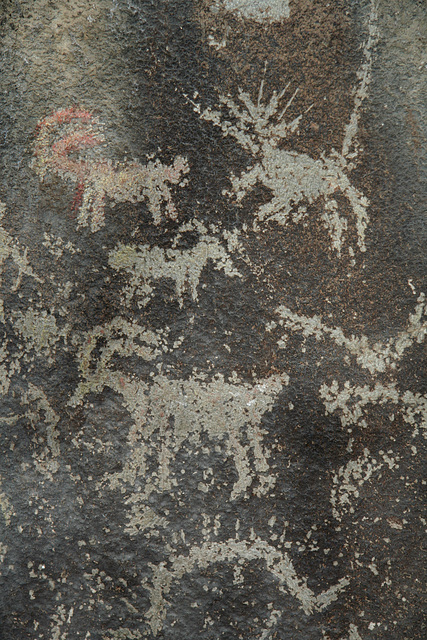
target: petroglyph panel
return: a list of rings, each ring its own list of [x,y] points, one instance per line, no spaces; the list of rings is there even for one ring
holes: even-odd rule
[[[426,526],[423,509],[427,405],[425,378],[425,155],[426,9],[416,0],[398,4],[392,0],[312,0],[188,0],[182,2],[28,0],[1,4],[0,181],[0,640],[200,640],[420,640],[426,636],[422,614],[422,556]]]

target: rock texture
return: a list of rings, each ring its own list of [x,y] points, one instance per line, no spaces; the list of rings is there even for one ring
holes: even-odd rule
[[[388,0],[177,0],[152,3],[141,0],[0,0],[0,427],[0,640],[415,640],[425,638],[422,601],[425,520],[423,469],[427,415],[424,349],[426,330],[425,236],[427,11],[424,2]]]

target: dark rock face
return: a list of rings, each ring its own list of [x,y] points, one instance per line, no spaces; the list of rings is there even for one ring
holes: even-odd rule
[[[0,638],[6,640],[132,640],[142,638],[228,640],[415,640],[426,637],[422,615],[423,467],[427,418],[423,349],[425,337],[425,238],[426,130],[425,105],[427,12],[423,2],[294,0],[190,0],[175,2],[53,0],[1,1],[0,407]]]

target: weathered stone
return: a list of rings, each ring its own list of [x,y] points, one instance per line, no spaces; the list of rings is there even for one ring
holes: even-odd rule
[[[0,0],[0,188],[0,640],[135,640],[146,638],[173,640],[421,640],[426,634],[422,616],[423,467],[427,418],[423,349],[427,327],[425,316],[426,52],[427,14],[425,3],[415,0],[186,0],[151,3],[140,0]]]

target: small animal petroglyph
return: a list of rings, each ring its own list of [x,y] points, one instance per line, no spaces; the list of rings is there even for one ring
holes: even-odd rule
[[[176,157],[172,165],[165,165],[158,160],[150,161],[145,165],[138,162],[114,162],[110,159],[102,158],[98,159],[82,158],[80,154],[102,144],[105,140],[98,121],[89,111],[73,108],[58,111],[45,118],[38,124],[35,145],[33,167],[43,180],[47,173],[51,173],[76,183],[77,189],[74,204],[78,214],[78,226],[86,226],[90,223],[93,233],[104,225],[105,196],[110,197],[110,207],[121,202],[140,202],[146,200],[155,224],[159,224],[163,215],[176,220],[177,213],[168,184],[178,184],[183,187],[187,182],[181,178],[189,169],[186,159],[180,156]]]

